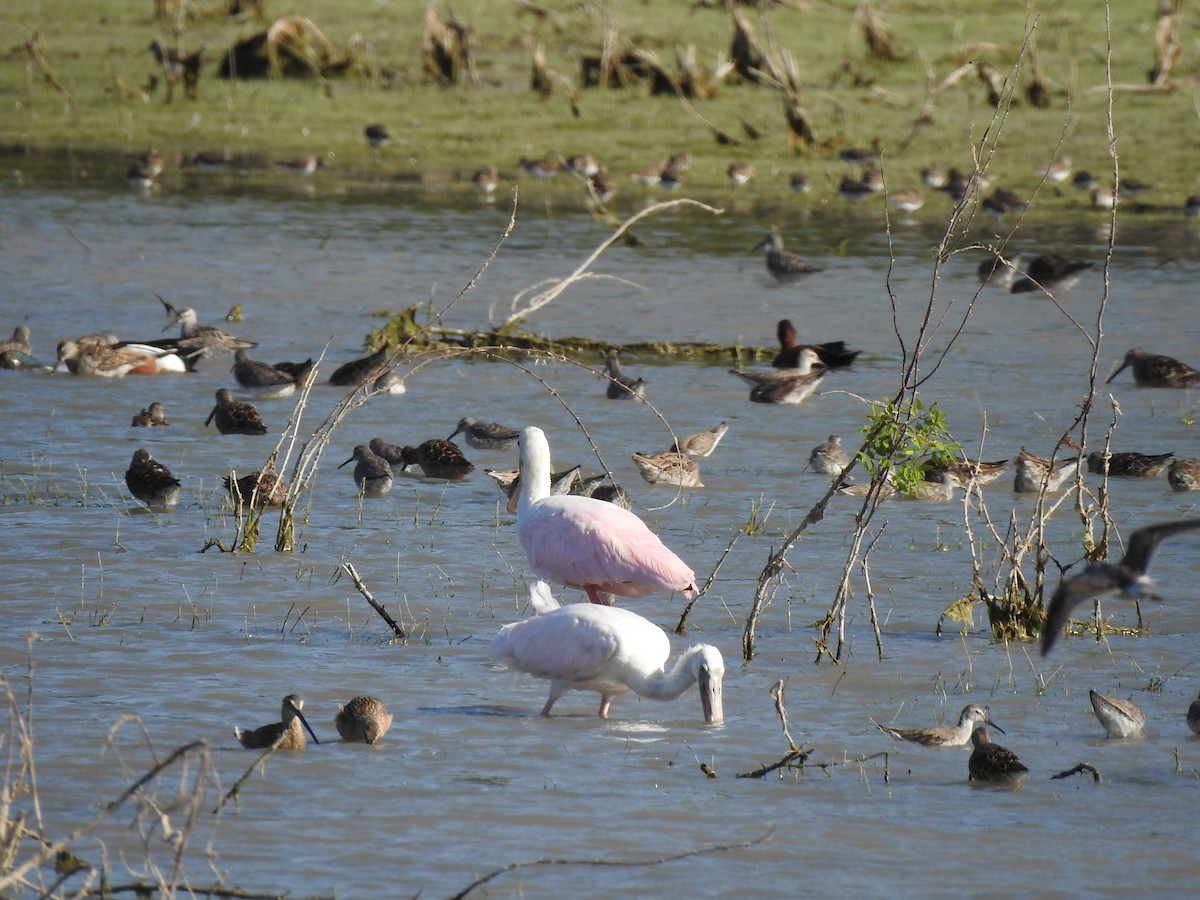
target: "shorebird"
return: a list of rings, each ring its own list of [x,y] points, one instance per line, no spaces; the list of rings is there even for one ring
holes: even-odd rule
[[[816,368],[818,357],[815,351],[806,347],[801,353],[798,367],[757,373],[743,370],[728,370],[755,385],[750,391],[750,401],[760,403],[783,404],[799,404],[812,394],[829,370],[823,366]]]
[[[238,478],[234,477],[234,471],[224,478],[224,486],[235,502],[258,509],[282,507],[286,499],[288,487],[276,474],[273,464],[269,464],[266,468]]]
[[[120,347],[82,338],[77,341],[65,340],[58,345],[56,371],[64,367],[72,374],[116,378],[130,373],[139,374],[180,373],[186,371],[186,365],[173,350],[138,344],[127,344]]]
[[[293,382],[297,389],[302,389],[314,378],[315,366],[315,361],[311,357],[302,362],[283,361],[272,364],[271,368],[288,376]]]
[[[646,384],[643,378],[639,377],[635,379],[630,376],[624,375],[619,360],[619,350],[612,348],[607,351],[605,360],[604,373],[608,378],[606,393],[608,399],[642,398],[645,396]]]
[[[371,147],[377,149],[390,145],[391,137],[385,125],[381,124],[372,124],[364,127],[364,136]]]
[[[475,172],[471,179],[472,183],[486,194],[490,196],[495,190],[499,183],[500,177],[498,168],[492,164],[487,164]]]
[[[127,171],[126,179],[129,186],[138,190],[147,191],[153,190],[156,186],[155,177],[154,173],[146,166],[140,163],[134,163]]]
[[[1008,459],[989,462],[967,459],[960,462],[946,463],[930,468],[938,468],[943,469],[963,487],[973,480],[977,485],[986,485],[996,481],[1008,465]]]
[[[256,347],[258,343],[238,338],[216,327],[198,322],[195,310],[191,308],[185,308],[176,312],[176,323],[180,325],[181,347],[205,353],[216,351],[228,352]]]
[[[315,744],[320,743],[302,713],[303,701],[298,695],[290,694],[283,699],[281,715],[282,721],[264,726],[248,731],[235,727],[235,737],[245,749],[260,749],[303,750],[307,743],[305,728],[312,737]]]
[[[232,164],[232,160],[222,152],[212,151],[200,151],[186,154],[183,158],[183,165],[192,167],[201,172],[209,172],[214,173],[226,171]]]
[[[970,736],[974,748],[968,762],[969,780],[985,785],[1017,787],[1024,781],[1028,774],[1028,768],[1022,764],[1016,755],[1002,746],[992,743],[986,727],[980,725]]]
[[[522,157],[517,164],[529,175],[537,179],[547,179],[555,177],[565,171],[562,163],[553,156],[547,156],[540,159],[534,159]]]
[[[405,447],[388,442],[381,438],[372,438],[367,444],[371,452],[387,461],[393,470],[402,471],[405,465]]]
[[[148,408],[144,408],[132,417],[131,427],[148,427],[167,426],[171,423],[166,419],[163,405],[157,401],[151,403]]]
[[[728,430],[728,426],[725,422],[721,423],[709,430],[695,433],[679,439],[671,445],[671,452],[680,453],[685,453],[691,456],[710,457]]]
[[[235,354],[235,361],[231,371],[236,381],[243,389],[256,396],[263,398],[282,398],[290,396],[294,393],[296,386],[295,378],[290,374],[267,364],[251,359],[245,349],[238,349]]]
[[[157,177],[162,172],[164,165],[164,161],[162,155],[154,148],[149,148],[137,158],[136,163],[145,168],[148,173],[153,177]]]
[[[935,502],[948,502],[954,498],[955,489],[961,485],[947,467],[939,466],[926,470],[924,480],[915,483],[900,491],[900,496],[908,499]]]
[[[550,494],[550,450],[542,429],[530,426],[523,430],[520,445],[521,486],[518,500],[517,531],[532,571],[540,578],[585,591],[592,603],[611,605],[616,596],[636,598],[655,591],[678,591],[690,598],[696,589],[694,572],[653,534],[640,518],[617,505],[589,497]]]
[[[921,209],[925,202],[925,195],[921,190],[915,188],[898,190],[888,195],[888,204],[902,212],[912,213]]]
[[[1037,256],[1030,263],[1024,276],[1015,280],[1011,285],[1010,292],[1015,293],[1042,291],[1048,294],[1053,290],[1067,290],[1077,283],[1083,272],[1094,265],[1092,260],[1070,259],[1060,255],[1054,254]]]
[[[595,157],[590,154],[577,154],[567,158],[565,164],[567,170],[585,179],[590,178],[595,175],[600,171],[601,167]]]
[[[684,453],[672,452],[654,454],[633,453],[632,458],[644,480],[652,484],[669,484],[684,487],[704,487],[700,477],[699,467],[694,458]]]
[[[597,172],[588,177],[587,184],[595,204],[602,205],[607,203],[616,195],[618,187],[616,180],[606,166],[601,165]]]
[[[466,478],[475,467],[466,458],[462,451],[456,444],[448,440],[433,439],[422,442],[419,446],[402,448],[402,456],[404,469],[415,464],[419,467],[425,477],[439,480],[458,481]]]
[[[1177,492],[1200,490],[1200,459],[1174,459],[1168,469],[1167,478],[1172,489]]]
[[[1194,194],[1188,196],[1183,207],[1185,217],[1192,218],[1200,217],[1200,195]]]
[[[1090,171],[1084,170],[1080,170],[1073,175],[1072,180],[1072,186],[1081,191],[1091,191],[1099,186],[1098,180]]]
[[[1037,174],[1044,177],[1049,181],[1056,184],[1062,184],[1071,176],[1072,168],[1072,160],[1070,156],[1064,155],[1049,162],[1046,167],[1037,170]]]
[[[1022,447],[1019,452],[1015,465],[1014,492],[1039,493],[1044,482],[1048,492],[1059,490],[1076,471],[1079,465],[1078,456],[1060,460],[1052,464],[1049,459],[1030,454]]]
[[[1151,582],[1147,574],[1149,564],[1160,542],[1175,534],[1200,527],[1200,519],[1191,519],[1148,526],[1131,533],[1125,555],[1119,563],[1097,562],[1089,564],[1083,572],[1062,580],[1047,607],[1046,621],[1042,636],[1042,656],[1047,654],[1065,625],[1072,609],[1085,600],[1119,592],[1127,597],[1136,597],[1142,594]]]
[[[811,179],[807,174],[800,172],[796,172],[791,175],[789,181],[790,188],[794,193],[806,194],[811,192]]]
[[[286,173],[305,177],[313,175],[319,170],[325,168],[325,161],[323,157],[316,155],[305,155],[290,160],[277,162],[276,167]]]
[[[1005,188],[996,188],[993,193],[983,200],[982,207],[986,212],[1001,218],[1009,213],[1022,211],[1027,207],[1027,203],[1014,192]]]
[[[520,436],[519,432],[501,424],[492,422],[480,422],[469,416],[461,418],[455,430],[446,440],[451,440],[457,435],[461,433],[468,445],[476,449],[501,451],[510,449],[517,444]]]
[[[345,363],[333,372],[329,379],[329,384],[337,386],[358,386],[381,376],[386,371],[389,351],[386,345],[368,356]]]
[[[977,725],[987,724],[1002,730],[990,720],[989,709],[975,704],[970,704],[962,709],[956,726],[900,728],[875,723],[888,736],[928,747],[956,747],[968,744]]]
[[[1157,454],[1145,454],[1137,452],[1129,452],[1107,453],[1103,451],[1095,451],[1087,455],[1088,471],[1095,474],[1106,474],[1112,477],[1156,477],[1174,456],[1173,452]]]
[[[393,717],[381,700],[371,696],[359,696],[340,707],[335,720],[335,727],[345,742],[375,744],[386,733],[392,724]]]
[[[180,483],[165,466],[153,459],[150,451],[140,447],[134,454],[130,465],[125,474],[125,482],[130,492],[135,498],[152,507],[169,507],[177,505],[180,491]]]
[[[800,355],[806,348],[816,353],[818,361],[828,369],[846,368],[852,365],[861,351],[847,349],[845,341],[833,341],[820,344],[797,344],[797,332],[790,319],[781,319],[777,325],[777,338],[780,345],[780,350],[772,361],[772,366],[776,368],[797,368],[800,364]]]
[[[230,390],[223,387],[216,392],[216,404],[205,421],[205,427],[214,421],[219,432],[224,435],[231,434],[262,435],[268,432],[257,409],[251,404],[235,401]]]
[[[780,283],[795,283],[806,276],[820,272],[821,268],[809,264],[796,255],[783,249],[783,238],[772,231],[752,249],[766,248],[765,260],[768,273]]]
[[[1200,735],[1200,696],[1199,698],[1191,703],[1187,712],[1186,719],[1188,725],[1193,733]]]
[[[945,187],[947,180],[947,175],[945,170],[940,164],[932,163],[921,170],[920,175],[923,182],[930,187],[939,190]]]
[[[755,167],[751,164],[741,161],[737,161],[729,165],[726,173],[729,178],[735,187],[743,186],[751,180],[756,173]]]
[[[1006,287],[1011,288],[1015,280],[1017,270],[1020,265],[1021,254],[1017,254],[1008,260],[1003,259],[999,252],[995,252],[980,263],[977,268],[977,273],[981,284],[1003,288]]]
[[[1124,368],[1131,367],[1136,384],[1143,387],[1182,388],[1200,384],[1200,371],[1172,357],[1150,353],[1143,349],[1135,347],[1128,351],[1121,365],[1105,382],[1110,383]]]
[[[631,503],[627,493],[623,487],[614,483],[607,473],[580,478],[572,487],[569,493],[583,497],[588,497],[598,500],[615,504],[627,510],[631,509]]]
[[[494,480],[503,494],[513,502],[509,504],[511,512],[515,512],[515,503],[519,495],[520,481],[520,470],[502,470],[488,469],[484,472]],[[550,490],[551,495],[578,493],[575,489],[580,483],[581,466],[577,465],[568,469],[551,473]],[[608,476],[599,476],[603,478]]]
[[[690,153],[683,151],[673,155],[665,162],[650,163],[635,170],[632,174],[633,179],[648,186],[658,186],[670,189],[677,186],[681,181],[681,173],[690,168],[692,158]]]
[[[648,699],[673,700],[694,684],[698,687],[705,723],[720,723],[723,719],[723,659],[718,649],[706,644],[693,645],[667,669],[672,646],[662,628],[628,609],[587,604],[572,604],[555,608],[543,614],[504,626],[488,648],[491,661],[551,681],[549,697],[540,713],[548,717],[557,700],[572,690],[598,691],[601,696],[599,716],[607,719],[613,698],[629,690]]]
[[[1139,738],[1145,736],[1145,714],[1139,706],[1131,701],[1116,697],[1104,696],[1090,689],[1089,696],[1094,713],[1104,727],[1109,738]]]
[[[814,448],[810,454],[809,465],[817,473],[838,478],[850,463],[849,453],[843,448],[840,436],[834,434],[829,436],[828,440]]]
[[[393,488],[393,477],[391,467],[388,461],[372,452],[368,445],[357,445],[354,449],[352,457],[337,467],[343,467],[351,462],[357,462],[352,474],[361,497],[379,497],[385,495]]]
[[[11,338],[0,341],[0,353],[9,352],[22,353],[32,357],[32,348],[30,342],[31,331],[28,326],[22,324],[16,327]]]

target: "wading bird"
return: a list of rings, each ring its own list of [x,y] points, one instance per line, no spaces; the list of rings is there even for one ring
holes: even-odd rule
[[[969,743],[976,726],[985,724],[990,725],[1002,731],[990,718],[989,710],[976,704],[970,704],[961,711],[957,725],[909,728],[899,728],[883,725],[877,725],[888,736],[929,747],[941,747],[964,746]]]
[[[340,736],[347,742],[374,744],[387,732],[393,721],[393,716],[379,699],[369,696],[360,696],[354,698],[339,709],[334,723]]]
[[[235,736],[245,749],[266,749],[272,747],[283,750],[303,750],[307,743],[304,729],[312,736],[315,745],[320,743],[302,713],[303,701],[298,695],[290,694],[283,699],[282,706],[281,722],[270,724],[248,731],[235,727]]]

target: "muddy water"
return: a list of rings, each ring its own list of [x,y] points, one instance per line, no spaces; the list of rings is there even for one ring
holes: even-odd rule
[[[790,571],[760,624],[757,658],[739,661],[741,627],[764,559],[825,489],[804,467],[811,447],[838,431],[851,444],[865,416],[862,400],[894,392],[900,356],[887,295],[887,246],[878,210],[811,207],[759,197],[721,217],[674,213],[646,223],[643,249],[614,248],[597,269],[635,283],[589,282],[529,321],[546,333],[770,344],[776,319],[790,315],[808,340],[844,338],[865,351],[855,370],[827,378],[826,393],[797,408],[755,406],[725,367],[626,361],[674,428],[687,433],[727,420],[732,430],[702,471],[706,487],[683,495],[640,483],[629,452],[663,448],[671,438],[643,405],[608,402],[597,378],[568,365],[535,367],[577,413],[644,518],[704,578],[751,517],[767,518],[759,534],[741,535],[691,622],[691,638],[719,645],[727,660],[724,726],[703,727],[694,691],[671,704],[620,697],[608,722],[596,719],[594,695],[568,696],[549,721],[537,717],[547,686],[490,667],[485,647],[500,625],[527,614],[525,559],[484,467],[512,467],[514,454],[473,452],[478,471],[458,485],[402,478],[388,497],[358,504],[344,458],[370,436],[408,443],[448,435],[462,414],[545,428],[557,461],[601,468],[570,414],[519,368],[459,360],[421,368],[402,397],[377,399],[348,417],[321,465],[295,555],[272,553],[272,514],[258,555],[200,553],[207,540],[231,541],[235,526],[220,492],[221,475],[261,464],[273,438],[221,437],[202,425],[230,361],[218,358],[194,376],[108,380],[2,372],[3,670],[24,700],[30,633],[38,792],[47,832],[58,836],[87,819],[172,748],[203,738],[213,750],[202,811],[184,863],[192,883],[345,896],[448,895],[508,862],[543,858],[642,861],[775,835],[751,847],[638,868],[548,866],[519,869],[488,884],[490,897],[956,893],[968,884],[995,893],[1183,892],[1195,885],[1194,820],[1200,747],[1182,718],[1198,687],[1200,553],[1186,536],[1163,546],[1154,567],[1167,603],[1142,605],[1151,637],[1064,641],[1047,662],[1030,647],[991,643],[982,611],[965,634],[934,635],[939,612],[971,585],[962,504],[892,504],[870,562],[885,656],[877,662],[861,579],[850,612],[846,666],[815,665],[812,623],[824,613],[849,546],[856,503],[841,500],[792,554]],[[497,241],[509,210],[456,193],[370,202],[323,187],[270,189],[250,196],[185,183],[154,197],[9,181],[4,190],[0,329],[26,321],[44,358],[60,339],[96,330],[153,338],[165,323],[155,292],[213,322],[239,302],[247,320],[228,328],[259,343],[256,359],[354,358],[376,311],[453,298]],[[1086,392],[1087,343],[1063,312],[1094,322],[1101,277],[1093,272],[1059,302],[986,290],[945,363],[926,388],[965,445],[990,459],[1048,450]],[[1195,230],[1167,214],[1126,220],[1114,265],[1100,376],[1135,343],[1197,362],[1190,290],[1200,266]],[[607,234],[566,197],[528,190],[515,233],[479,285],[447,311],[448,324],[480,328],[528,284],[572,270]],[[929,751],[891,745],[872,721],[918,724],[953,719],[966,702],[986,703],[1033,776],[1015,794],[968,787],[965,750]],[[1113,386],[1121,411],[1114,447],[1200,456],[1195,393],[1135,390],[1125,374]],[[283,694],[299,692],[323,746],[271,761],[216,818],[208,812],[254,758],[235,744],[231,728],[275,721]],[[929,292],[930,255],[946,209],[937,197],[914,223],[897,223],[892,281],[906,341]],[[1111,503],[1124,533],[1144,523],[1197,515],[1193,495],[1172,494],[1162,479],[1112,484]],[[184,502],[168,515],[134,509],[121,477],[136,448],[146,446],[184,482]],[[381,747],[338,745],[331,721],[339,703],[366,692],[386,700],[397,720]],[[1071,221],[1030,219],[1014,245],[1100,258],[1099,218],[1082,210]],[[751,251],[769,221],[825,272],[796,289],[775,287]],[[119,883],[145,860],[128,808],[75,847],[84,858],[107,858]],[[1107,742],[1086,701],[1088,688],[1135,699],[1148,713],[1148,740]],[[830,769],[759,781],[734,777],[779,759],[788,749],[768,691],[782,678],[792,735]],[[974,291],[977,254],[948,262],[937,292],[956,322]],[[1034,505],[1004,478],[986,492],[986,512],[1002,534],[1011,513],[1025,523]],[[412,636],[400,645],[338,570],[349,560]],[[1056,552],[1064,564],[1078,556],[1077,523],[1064,509],[1050,524]],[[132,412],[159,399],[173,425],[151,431],[129,429]],[[668,627],[679,618],[679,600],[652,596],[635,608]],[[1082,760],[1102,770],[1102,783],[1048,778]],[[315,426],[341,395],[320,386],[304,421]],[[260,402],[273,436],[288,422],[291,401]],[[154,785],[159,802],[169,802],[185,781],[175,767]],[[171,851],[157,830],[148,843],[155,864],[168,867]],[[1105,604],[1116,625],[1134,623],[1131,604]],[[989,241],[994,223],[978,223],[971,237]],[[976,535],[986,534],[980,512],[965,513]],[[1113,416],[1102,394],[1096,428]],[[986,577],[999,554],[983,548]]]

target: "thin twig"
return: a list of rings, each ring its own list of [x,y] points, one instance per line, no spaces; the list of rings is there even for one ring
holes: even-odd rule
[[[352,563],[344,562],[341,567],[350,577],[355,587],[370,605],[401,640],[406,640],[406,634],[399,624],[390,616],[384,607],[375,600],[355,569]]]

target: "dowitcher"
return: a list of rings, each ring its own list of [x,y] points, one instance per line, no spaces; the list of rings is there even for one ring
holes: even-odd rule
[[[606,354],[604,372],[608,379],[606,393],[607,399],[644,398],[646,387],[644,379],[640,377],[635,379],[630,376],[624,375],[619,359],[619,351],[611,347]]]
[[[737,187],[743,186],[749,182],[756,173],[755,167],[750,163],[739,161],[734,161],[728,168],[726,173],[733,184]]]
[[[1014,491],[1021,493],[1040,493],[1044,481],[1048,492],[1059,490],[1076,471],[1079,465],[1078,456],[1060,460],[1051,464],[1051,460],[1031,454],[1021,447],[1015,465]]]
[[[983,200],[982,207],[985,211],[1000,218],[1010,213],[1022,211],[1027,207],[1027,203],[1012,190],[1004,188],[996,188],[990,195]]]
[[[1045,168],[1038,170],[1037,174],[1044,177],[1049,181],[1056,184],[1062,184],[1070,178],[1073,164],[1070,156],[1063,155],[1047,163]]]
[[[150,451],[140,447],[134,454],[130,465],[125,474],[125,482],[130,492],[135,498],[152,507],[174,507],[178,502],[180,490],[180,483],[165,466],[153,459]]]
[[[907,728],[898,728],[877,723],[878,727],[889,736],[928,747],[951,747],[964,746],[968,744],[977,725],[988,724],[1002,731],[991,719],[988,708],[973,704],[962,708],[957,725]]]
[[[977,485],[987,485],[997,480],[1009,463],[1009,459],[987,462],[969,459],[963,461],[943,464],[932,468],[940,468],[945,470],[956,480],[959,485],[964,487],[973,480]]]
[[[1145,736],[1145,714],[1139,706],[1131,701],[1116,697],[1102,695],[1093,690],[1089,690],[1089,697],[1094,712],[1097,718],[1104,727],[1109,738],[1139,738]]]
[[[224,486],[236,503],[244,504],[253,508],[272,508],[281,507],[287,498],[288,486],[278,477],[272,463],[267,468],[234,479],[234,471],[224,478]]]
[[[1088,170],[1080,170],[1073,175],[1072,180],[1072,186],[1082,191],[1090,191],[1098,187],[1099,183],[1096,177]]]
[[[297,389],[302,389],[314,378],[315,368],[315,362],[311,357],[302,362],[283,361],[272,364],[271,368],[290,377]]]
[[[580,483],[581,466],[577,465],[568,469],[551,473],[550,494],[565,494],[576,493],[575,487]],[[503,494],[515,502],[519,494],[520,480],[520,470],[502,470],[488,469],[484,472],[494,480]],[[515,512],[515,505],[509,504],[514,507],[509,512]],[[608,476],[599,476],[603,478]]]
[[[195,310],[191,308],[185,308],[176,312],[176,323],[180,325],[181,346],[207,353],[214,351],[231,352],[240,349],[249,349],[255,347],[258,343],[238,338],[216,327],[199,322]]]
[[[263,749],[272,748],[284,750],[303,750],[307,743],[305,729],[312,737],[315,745],[320,743],[302,713],[303,701],[298,695],[290,694],[283,699],[281,714],[282,721],[264,726],[248,731],[235,727],[235,736],[245,749]]]
[[[1200,527],[1200,519],[1191,519],[1148,526],[1133,532],[1130,536],[1125,555],[1119,563],[1097,562],[1089,564],[1083,572],[1062,580],[1047,607],[1047,615],[1042,637],[1042,655],[1047,654],[1065,625],[1072,609],[1085,600],[1119,592],[1130,597],[1140,596],[1151,582],[1147,574],[1149,564],[1159,544],[1165,539],[1178,533]]]
[[[403,447],[402,452],[403,464],[405,468],[417,464],[425,477],[439,480],[458,481],[466,478],[475,467],[465,456],[459,446],[450,440],[430,439],[415,447]]]
[[[131,344],[116,347],[99,342],[81,340],[77,341],[65,340],[58,345],[56,370],[64,367],[72,374],[116,378],[130,373],[143,374],[156,374],[162,372],[186,372],[185,363],[173,351],[146,345]]]
[[[396,470],[402,470],[405,465],[405,447],[388,442],[381,438],[377,437],[371,439],[368,443],[368,448],[376,455],[388,462],[389,466]]]
[[[377,149],[390,145],[391,140],[391,136],[385,125],[376,123],[369,125],[364,128],[364,136],[371,147]]]
[[[797,332],[792,322],[788,319],[781,319],[777,325],[777,339],[780,345],[780,350],[772,361],[772,366],[776,368],[797,368],[800,364],[800,355],[803,350],[809,349],[816,353],[818,361],[828,369],[839,369],[851,366],[861,351],[847,349],[845,341],[832,341],[819,344],[797,344]]]
[[[386,733],[392,724],[394,718],[381,700],[371,696],[359,696],[340,707],[335,720],[335,725],[340,736],[347,742],[374,744]]]
[[[947,467],[937,466],[926,471],[924,480],[916,482],[900,492],[902,496],[909,499],[933,502],[947,502],[953,499],[955,490],[959,485],[957,478],[951,473]]]
[[[289,160],[276,162],[276,167],[282,171],[291,174],[301,176],[311,176],[321,169],[325,168],[325,161],[323,157],[316,155],[306,155]]]
[[[1200,490],[1200,459],[1174,459],[1167,471],[1167,479],[1172,489],[1177,492]]]
[[[925,202],[925,194],[920,190],[915,188],[898,190],[888,195],[888,204],[902,212],[912,213],[921,209]]]
[[[471,179],[472,183],[486,194],[490,196],[495,190],[499,183],[500,177],[498,168],[492,164],[486,164],[475,172]]]
[[[156,401],[151,403],[148,407],[143,409],[132,417],[131,427],[148,427],[169,426],[170,422],[165,418],[165,411],[162,403]]]
[[[765,260],[768,273],[780,283],[794,283],[805,277],[823,271],[820,267],[810,265],[798,256],[783,249],[783,239],[779,234],[771,232],[758,244],[753,249],[766,248]]]
[[[812,188],[811,179],[808,175],[802,172],[796,172],[791,175],[789,179],[789,185],[791,190],[796,193],[805,194],[810,193]]]
[[[357,462],[353,471],[354,480],[360,495],[364,497],[379,497],[385,495],[393,488],[393,477],[391,467],[388,461],[372,452],[368,445],[357,445],[354,449],[352,457],[337,467],[341,468],[352,462]]]
[[[1095,474],[1107,474],[1111,477],[1156,477],[1170,462],[1175,453],[1147,454],[1131,451],[1106,454],[1105,451],[1093,451],[1087,455],[1088,471]]]
[[[368,356],[345,363],[333,372],[329,379],[329,384],[337,386],[359,386],[368,381],[372,381],[381,376],[386,370],[389,353],[386,345]]]
[[[699,467],[694,458],[684,453],[674,452],[665,452],[654,454],[633,453],[632,458],[644,480],[652,484],[669,484],[684,487],[704,487],[700,477]]]
[[[230,390],[223,387],[216,392],[216,404],[204,422],[205,427],[214,421],[219,432],[224,435],[231,434],[262,435],[268,432],[257,409],[251,404],[235,401]]]
[[[556,157],[548,156],[539,159],[534,159],[522,157],[517,164],[529,175],[537,179],[549,179],[557,176],[565,170],[562,164]]]
[[[809,465],[817,473],[838,478],[850,463],[850,454],[842,447],[842,439],[837,434],[831,434],[827,441],[814,448],[810,454]]]
[[[16,327],[11,338],[0,341],[0,353],[5,352],[14,352],[32,356],[32,348],[30,342],[31,331],[28,326],[22,324]]]
[[[930,187],[939,190],[945,187],[947,180],[947,175],[945,170],[940,164],[932,163],[921,170],[920,175],[923,182]]]
[[[858,202],[875,193],[875,189],[863,179],[856,179],[851,176],[847,175],[842,177],[838,187],[838,193],[845,200],[852,203]]]
[[[1056,254],[1036,256],[1030,263],[1024,276],[1015,280],[1010,289],[1011,294],[1038,291],[1049,293],[1053,290],[1068,290],[1077,283],[1084,271],[1094,265],[1093,260],[1071,259]]]
[[[814,368],[818,360],[817,352],[806,347],[801,353],[798,367],[757,373],[743,370],[728,370],[754,385],[750,393],[750,401],[759,403],[782,404],[799,404],[812,394],[829,370],[823,366]]]
[[[1028,769],[1013,752],[997,744],[992,743],[986,727],[980,725],[970,736],[974,748],[968,762],[969,780],[984,785],[1018,787],[1028,775]]]
[[[1125,368],[1130,367],[1137,385],[1146,387],[1179,388],[1189,387],[1200,383],[1200,371],[1170,356],[1152,354],[1136,346],[1128,351],[1121,365],[1105,382],[1110,383]]]
[[[297,383],[292,375],[265,363],[251,359],[245,349],[238,349],[235,354],[235,361],[231,371],[236,381],[242,388],[258,397],[267,398],[284,398],[293,394]]]
[[[571,488],[570,493],[578,496],[587,497],[615,504],[627,510],[631,509],[631,501],[624,488],[614,483],[609,474],[601,474],[579,479]]]
[[[1192,701],[1187,712],[1186,719],[1188,725],[1193,733],[1200,735],[1200,697],[1196,700]]]
[[[679,439],[672,445],[671,452],[685,453],[691,456],[710,457],[728,430],[728,423],[723,422],[709,430],[691,434]]]
[[[519,439],[520,433],[499,423],[491,422],[479,422],[470,416],[461,418],[455,430],[446,440],[451,440],[458,434],[462,433],[467,444],[476,449],[501,451],[510,449],[516,445]]]

